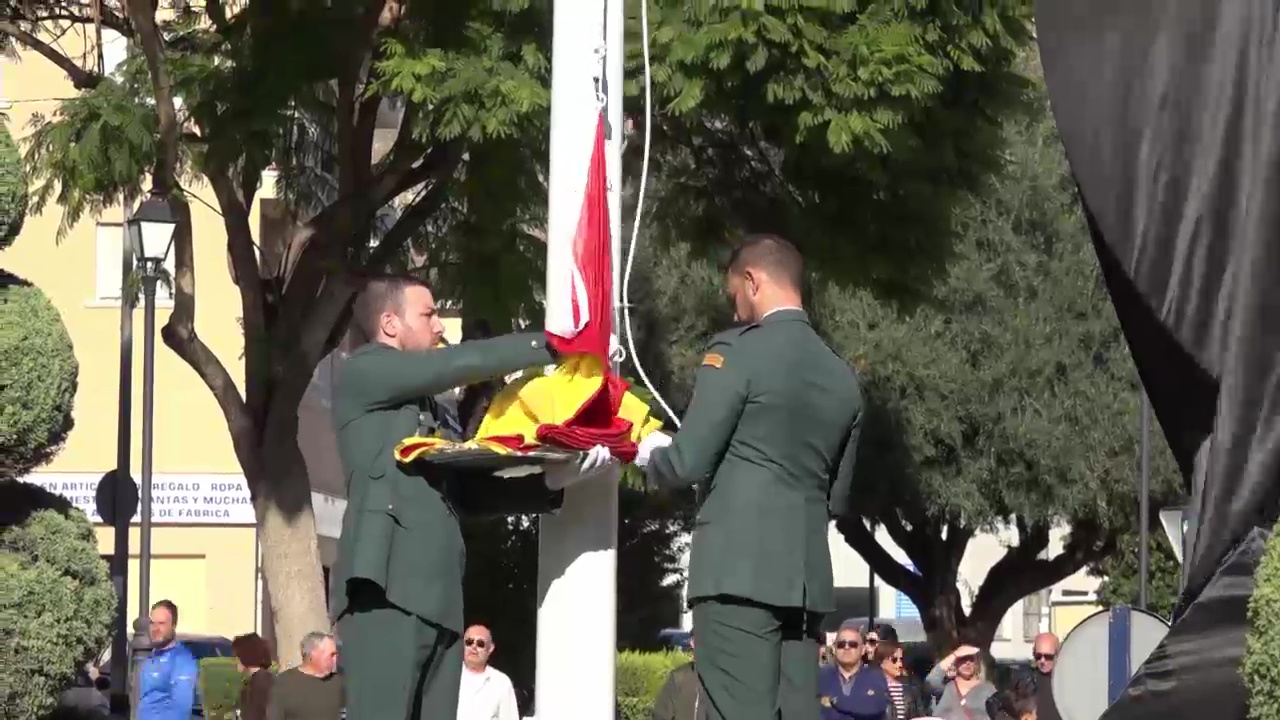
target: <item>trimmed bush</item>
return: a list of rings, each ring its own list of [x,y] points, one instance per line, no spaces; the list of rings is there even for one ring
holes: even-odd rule
[[[73,684],[76,673],[108,643],[117,602],[106,565],[99,554],[90,521],[64,499],[35,486],[12,480],[0,480],[0,505],[4,520],[0,534],[0,577],[5,592],[0,592],[0,720],[33,720],[44,717],[56,707],[59,694]]]
[[[649,652],[623,651],[618,654],[616,676],[616,689],[619,708],[622,720],[649,720],[658,693],[671,670],[690,661],[690,655],[677,651]]]
[[[234,720],[236,707],[246,678],[237,670],[235,657],[209,657],[201,660],[199,664],[199,684],[200,700],[206,720]]]
[[[28,187],[20,153],[2,116],[0,116],[0,250],[6,249],[16,238],[22,227],[29,199]]]
[[[1256,587],[1250,600],[1248,612],[1249,626],[1242,668],[1242,673],[1249,697],[1249,720],[1280,720],[1280,532],[1270,538],[1255,577]]]
[[[53,457],[60,448],[72,426],[72,406],[77,384],[78,366],[70,339],[57,310],[39,290],[12,275],[0,271],[0,480],[21,478]]]

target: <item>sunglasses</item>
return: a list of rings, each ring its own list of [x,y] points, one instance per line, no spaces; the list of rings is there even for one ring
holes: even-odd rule
[[[833,643],[833,647],[836,649],[856,649],[860,647],[860,643],[858,641],[848,640],[838,640]]]
[[[469,637],[464,639],[464,645],[467,647],[475,647],[478,649],[484,649],[488,646],[488,642],[482,638]]]
[[[962,664],[976,662],[977,658],[975,655],[969,655],[956,658],[956,665]]]
[[[1054,661],[1056,658],[1056,654],[1052,653],[1033,653],[1034,660],[1039,661]]]
[[[895,665],[902,665],[904,661],[904,657],[893,657],[888,659],[889,662]]]

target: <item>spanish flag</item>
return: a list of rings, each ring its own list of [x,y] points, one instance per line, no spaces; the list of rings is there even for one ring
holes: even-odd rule
[[[546,331],[549,344],[563,360],[551,372],[523,378],[508,386],[493,400],[474,438],[464,446],[514,454],[546,445],[574,450],[587,450],[596,445],[606,445],[617,459],[627,463],[635,459],[638,440],[661,427],[661,421],[650,416],[648,405],[628,392],[628,384],[609,369],[610,339],[614,329],[611,306],[613,283],[605,146],[605,119],[602,111],[597,119],[578,223],[573,234],[547,237]],[[439,438],[408,438],[395,449],[401,463],[456,444]]]

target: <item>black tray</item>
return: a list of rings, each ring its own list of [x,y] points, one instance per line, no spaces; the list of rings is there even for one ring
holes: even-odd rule
[[[578,451],[545,447],[522,453],[502,453],[482,448],[441,449],[418,457],[408,464],[428,467],[441,467],[470,472],[484,472],[499,477],[514,476],[516,470],[527,470],[517,475],[542,473],[544,465],[551,463],[581,462],[585,453]]]

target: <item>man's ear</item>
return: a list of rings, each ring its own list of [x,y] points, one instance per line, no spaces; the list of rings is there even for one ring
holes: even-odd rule
[[[379,327],[382,332],[389,337],[394,337],[398,335],[399,327],[399,319],[396,314],[388,311],[381,314],[379,318]]]

